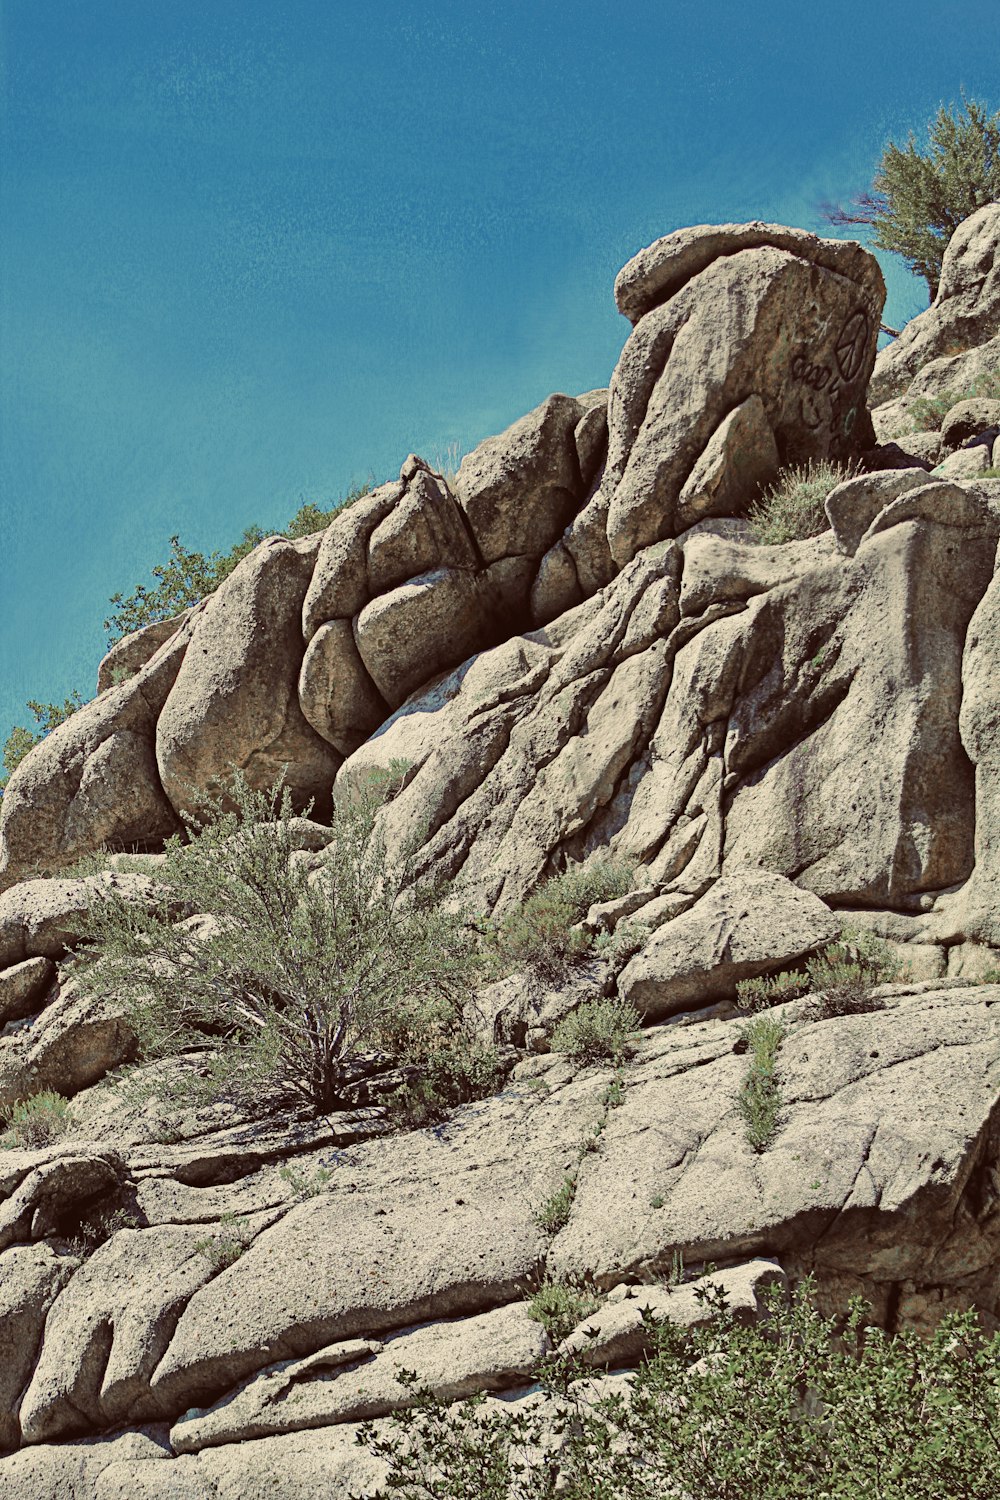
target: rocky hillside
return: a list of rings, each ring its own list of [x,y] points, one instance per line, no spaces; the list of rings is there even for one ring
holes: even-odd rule
[[[100,666],[99,695],[35,748],[9,782],[0,820],[0,1108],[52,1089],[73,1101],[74,1130],[57,1141],[0,1155],[0,1498],[173,1499],[342,1495],[378,1482],[378,1465],[354,1442],[357,1425],[407,1401],[395,1372],[411,1368],[444,1397],[524,1390],[553,1339],[529,1312],[542,1282],[582,1278],[607,1300],[588,1316],[587,1360],[617,1370],[640,1357],[645,1329],[625,1288],[641,1282],[663,1318],[695,1317],[675,1270],[712,1264],[751,1317],[763,1285],[815,1275],[824,1308],[863,1292],[886,1327],[931,1326],[946,1308],[975,1306],[988,1329],[1000,1325],[1000,675],[1000,587],[994,577],[1000,518],[1000,205],[970,218],[951,242],[936,303],[876,358],[884,289],[877,263],[862,247],[762,223],[678,230],[639,253],[618,275],[614,296],[632,328],[607,390],[555,396],[467,456],[452,483],[411,454],[396,480],[362,497],[305,541],[265,540],[201,605],[122,640]],[[609,860],[631,872],[626,889],[586,913],[580,962],[555,974],[528,965],[475,997],[489,1035],[507,1049],[507,1083],[434,1129],[384,1132],[377,1105],[308,1119],[133,1107],[113,1070],[133,1056],[136,1038],[115,995],[81,991],[64,966],[109,882],[143,899],[165,840],[235,767],[258,789],[284,775],[299,812],[297,857],[322,870],[335,796],[392,766],[402,783],[377,820],[387,864],[413,882],[451,881],[474,910],[503,921],[560,872]],[[748,1068],[744,982],[816,965],[843,934],[879,950],[881,970],[837,1004],[816,977],[770,994],[780,1026],[775,1126],[755,1143],[737,1102]],[[823,461],[841,467],[825,499],[826,530],[775,545],[757,542],[747,514],[783,469]],[[552,1045],[556,1024],[592,1000],[633,1005],[643,1026],[628,1058],[585,1063]],[[127,873],[74,874],[83,855],[138,849]]]

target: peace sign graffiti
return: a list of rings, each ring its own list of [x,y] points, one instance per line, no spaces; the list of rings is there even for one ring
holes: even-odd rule
[[[865,313],[859,310],[853,313],[845,323],[837,340],[834,352],[839,370],[845,382],[851,382],[860,372],[866,356],[869,338],[869,322]]]

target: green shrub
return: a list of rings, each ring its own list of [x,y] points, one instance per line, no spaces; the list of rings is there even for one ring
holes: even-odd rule
[[[209,1261],[214,1271],[218,1272],[235,1263],[245,1251],[253,1237],[253,1231],[248,1222],[229,1211],[220,1216],[218,1233],[195,1242],[194,1249]]]
[[[809,460],[806,464],[780,471],[777,482],[767,490],[751,508],[748,515],[753,540],[760,544],[773,545],[803,539],[820,534],[828,529],[829,523],[824,507],[825,500],[832,490],[856,472],[854,467],[835,464],[827,460]]]
[[[141,583],[128,595],[117,593],[111,597],[112,612],[104,624],[110,644],[149,624],[168,619],[193,605],[216,590],[235,568],[269,533],[255,525],[246,529],[240,539],[226,552],[213,551],[208,555],[187,549],[176,534],[169,539],[167,561],[151,568],[155,583],[151,588]],[[276,533],[294,540],[324,528],[338,511],[352,504],[370,492],[370,484],[366,483],[352,489],[329,509],[305,501],[283,531]]]
[[[500,959],[510,967],[530,966],[543,976],[558,978],[569,964],[588,955],[594,946],[591,935],[574,928],[586,915],[592,905],[622,896],[631,889],[634,866],[631,862],[612,857],[602,857],[574,866],[549,879],[519,908],[504,918],[496,934]]]
[[[972,385],[961,390],[950,389],[933,396],[919,396],[912,401],[909,409],[913,431],[938,430],[950,410],[963,401],[977,398],[1000,399],[1000,370],[985,372],[974,381]]]
[[[601,1300],[594,1290],[576,1282],[545,1280],[530,1299],[528,1306],[528,1315],[544,1327],[555,1345],[563,1341],[583,1319],[593,1313],[600,1305]]]
[[[576,1061],[589,1064],[608,1059],[617,1061],[627,1051],[630,1040],[640,1028],[640,1019],[634,1007],[629,1003],[619,999],[596,999],[582,1004],[555,1027],[551,1039],[552,1050],[566,1053]]]
[[[409,902],[386,874],[384,848],[373,829],[386,784],[357,783],[339,804],[322,866],[312,870],[293,858],[292,804],[287,794],[254,792],[238,778],[231,788],[229,810],[218,800],[189,825],[189,842],[172,839],[156,872],[156,900],[144,906],[112,887],[86,917],[85,934],[91,944],[74,965],[82,986],[94,994],[113,993],[123,1004],[144,1059],[193,1055],[198,1065],[185,1071],[190,1096],[227,1101],[257,1111],[263,1104],[292,1105],[323,1113],[352,1103],[352,1060],[373,1049],[391,1064],[419,1066],[442,1047],[458,1048],[468,1035],[461,1010],[479,966],[474,929],[439,905]]]
[[[296,1197],[302,1200],[319,1195],[327,1190],[332,1176],[331,1170],[320,1164],[313,1172],[305,1171],[290,1164],[286,1164],[279,1168],[278,1176],[289,1185]]]
[[[458,1106],[494,1093],[502,1084],[508,1071],[494,1047],[461,1034],[456,1037],[438,1034],[423,1047],[418,1077],[405,1083],[388,1098],[389,1113],[396,1124],[405,1129],[420,1129],[439,1124]]]
[[[763,1014],[755,1017],[742,1031],[741,1040],[745,1041],[750,1057],[749,1065],[737,1096],[737,1110],[743,1121],[746,1140],[756,1152],[762,1153],[776,1134],[782,1101],[776,1075],[777,1052],[786,1034],[785,1029],[774,1017]]]
[[[488,1401],[481,1397],[452,1406],[417,1388],[416,1376],[402,1376],[415,1405],[382,1423],[363,1425],[356,1440],[387,1465],[386,1484],[376,1495],[408,1500],[575,1500],[899,1500],[996,1500],[1000,1415],[1000,1334],[984,1335],[972,1313],[947,1315],[929,1338],[908,1330],[892,1337],[867,1324],[864,1305],[854,1302],[846,1321],[823,1318],[812,1304],[813,1285],[806,1281],[788,1303],[775,1292],[766,1321],[743,1325],[718,1292],[705,1294],[706,1319],[690,1332],[668,1322],[648,1326],[654,1352],[623,1388],[602,1394],[581,1370],[552,1362],[538,1373],[549,1403]]]
[[[568,1223],[577,1188],[576,1176],[567,1174],[559,1188],[546,1200],[536,1215],[536,1221],[544,1232],[555,1235]]]
[[[840,1015],[881,1008],[881,1003],[871,994],[875,986],[896,981],[903,966],[887,942],[868,930],[845,927],[838,939],[828,945],[801,969],[784,971],[775,975],[739,981],[736,986],[737,1002],[741,1009],[756,1012],[808,994],[820,994],[818,1013],[828,1016]]]
[[[0,775],[0,799],[14,772],[30,752],[54,729],[64,722],[83,705],[82,697],[75,689],[61,704],[40,702],[30,699],[26,706],[34,717],[37,727],[33,730],[22,725],[15,725],[4,744],[2,752],[2,771]]]
[[[68,1100],[56,1092],[46,1088],[11,1107],[3,1144],[9,1147],[36,1149],[49,1144],[66,1134],[72,1127],[72,1117]]]

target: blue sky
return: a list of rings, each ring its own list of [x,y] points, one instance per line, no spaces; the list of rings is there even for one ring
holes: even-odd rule
[[[762,218],[822,230],[818,205],[867,186],[887,138],[901,140],[964,90],[999,107],[1000,10],[995,1],[831,0],[823,6],[770,0],[618,0],[386,3],[309,0],[0,0],[0,742],[27,699],[93,692],[109,595],[145,579],[176,531],[189,546],[227,547],[248,524],[281,525],[305,498],[329,502],[359,479],[391,477],[411,449],[435,460],[497,431],[554,390],[575,392],[606,384],[627,331],[610,294],[616,269],[643,244],[682,224]],[[927,304],[922,285],[888,256],[888,321],[899,324]]]

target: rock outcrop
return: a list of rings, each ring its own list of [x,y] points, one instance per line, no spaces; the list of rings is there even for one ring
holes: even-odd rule
[[[824,1310],[864,1294],[882,1326],[929,1328],[949,1309],[974,1306],[986,1328],[1000,1327],[1000,703],[999,480],[983,476],[997,414],[984,396],[953,402],[932,432],[909,434],[915,399],[996,367],[998,210],[991,205],[954,237],[936,304],[875,362],[883,285],[863,248],[761,223],[677,231],[633,257],[616,282],[618,306],[634,326],[607,389],[552,397],[469,455],[451,483],[416,456],[309,539],[263,541],[202,605],[120,642],[101,666],[100,694],[25,758],[0,811],[0,1114],[45,1088],[71,1099],[71,1133],[45,1147],[0,1152],[0,1499],[278,1497],[366,1491],[384,1471],[355,1438],[412,1400],[406,1369],[447,1402],[483,1391],[505,1403],[529,1401],[536,1366],[559,1343],[610,1381],[645,1355],[652,1320],[697,1323],[706,1263],[746,1319],[761,1316],[765,1291],[813,1278]],[[318,1120],[170,1106],[171,1064],[145,1063],[151,1103],[116,1075],[137,1039],[115,995],[81,995],[70,972],[90,905],[111,883],[138,902],[154,900],[158,850],[200,798],[238,769],[257,788],[285,775],[298,809],[290,855],[319,884],[331,858],[333,801],[391,765],[394,792],[377,817],[379,868],[453,889],[469,910],[502,921],[563,869],[611,858],[629,877],[582,919],[594,947],[564,978],[528,967],[467,998],[481,1035],[505,1050],[507,1082],[431,1130],[393,1130],[375,1093]],[[855,998],[812,994],[776,1006],[778,1118],[766,1150],[749,1141],[737,1100],[749,1066],[738,982],[795,970],[806,987],[833,939],[855,944],[880,936],[902,972]],[[853,465],[826,498],[827,531],[778,545],[756,545],[745,516],[780,468],[812,458]],[[632,1004],[643,1024],[624,1056],[584,1066],[560,1051],[559,1022],[592,1000]],[[593,1311],[553,1337],[534,1294],[554,1282],[592,1292]],[[107,871],[58,879],[59,868],[103,848]],[[864,401],[874,363],[875,427]]]

